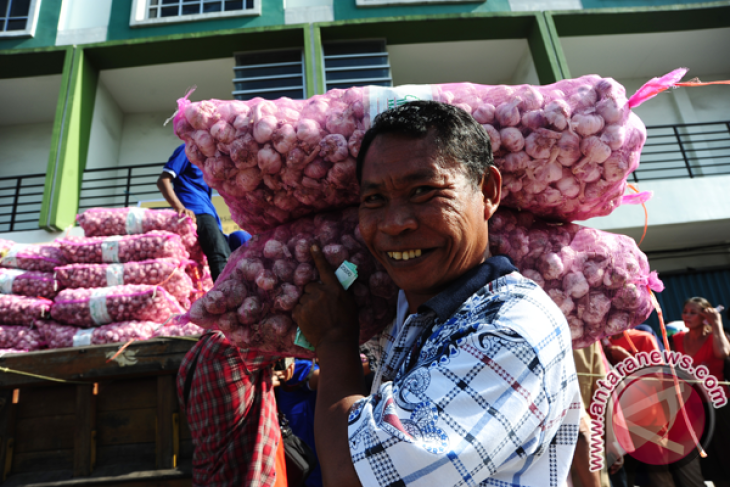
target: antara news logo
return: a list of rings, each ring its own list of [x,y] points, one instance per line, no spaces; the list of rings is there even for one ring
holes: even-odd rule
[[[600,470],[604,465],[604,435],[610,451],[609,464],[613,463],[610,455],[625,453],[648,465],[667,465],[689,458],[701,451],[711,439],[711,433],[714,429],[714,408],[724,407],[728,401],[725,389],[704,365],[694,366],[692,358],[685,354],[671,351],[640,353],[621,362],[602,380],[597,381],[597,388],[593,395],[589,410],[591,417],[591,444],[590,448],[591,470]]]

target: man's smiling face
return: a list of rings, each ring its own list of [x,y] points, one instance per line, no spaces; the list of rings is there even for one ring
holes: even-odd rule
[[[484,261],[488,245],[487,220],[497,208],[501,183],[499,172],[491,167],[487,176],[477,187],[469,179],[460,163],[444,160],[431,141],[431,131],[427,137],[415,138],[392,134],[379,135],[374,139],[363,160],[361,184],[360,229],[369,250],[383,265],[397,286],[404,290],[412,307],[417,306],[439,293],[452,281],[468,270]]]

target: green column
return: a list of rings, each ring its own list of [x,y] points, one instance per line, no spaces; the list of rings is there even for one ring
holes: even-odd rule
[[[562,75],[563,79],[571,78],[569,67],[567,62],[553,17],[550,12],[543,12],[545,19],[549,35],[552,41],[552,43]]]
[[[318,24],[309,24],[304,27],[305,31],[305,51],[307,91],[307,97],[311,97],[317,94],[323,94],[325,90],[323,63],[323,55],[320,28]]]
[[[557,49],[562,53],[557,35],[551,32],[545,17],[542,12],[535,13],[535,20],[527,36],[528,43],[539,79],[541,84],[549,84],[558,81],[567,77],[563,71]]]
[[[61,230],[75,223],[75,216],[78,210],[80,189],[87,158],[90,134],[99,71],[93,67],[81,48],[69,48],[64,65],[62,88],[59,97],[46,179],[43,203],[39,223],[40,227],[50,230]]]

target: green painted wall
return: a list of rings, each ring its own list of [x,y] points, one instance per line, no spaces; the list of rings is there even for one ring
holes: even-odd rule
[[[465,3],[450,5],[421,5],[411,6],[405,5],[381,7],[356,7],[356,0],[334,0],[334,20],[347,20],[363,18],[404,16],[411,15],[435,15],[465,13],[510,12],[509,0],[491,0],[473,3]]]
[[[86,163],[98,77],[98,72],[82,49],[78,48],[74,51],[68,84],[68,88],[65,98],[60,134],[60,143],[51,151],[43,206],[44,210],[41,215],[41,226],[48,229],[60,230],[74,224],[77,211],[82,178]]]
[[[130,27],[130,17],[133,0],[113,0],[107,39],[111,41],[191,33],[197,33],[221,30],[280,25],[284,25],[284,17],[283,0],[262,0],[262,12],[260,16],[250,16],[214,19],[203,21],[196,21],[176,23],[156,26]]]
[[[84,46],[85,52],[99,70],[170,63],[232,57],[234,52],[241,51],[292,48],[304,46],[305,41],[304,32],[306,26],[296,25],[294,26],[274,26],[244,29],[223,30],[214,33],[208,32],[169,35],[157,37],[108,42]]]
[[[30,48],[55,46],[59,18],[60,16],[61,0],[43,0],[41,4],[35,36],[33,37],[22,37],[0,38],[0,50],[19,48]]]
[[[40,213],[39,223],[39,227],[44,228],[49,228],[47,225],[52,210],[51,199],[52,190],[56,176],[55,168],[57,159],[61,149],[62,129],[64,125],[64,121],[66,105],[70,81],[73,68],[74,52],[74,47],[68,47],[64,49],[64,58],[62,68],[62,77],[54,120],[50,151],[46,175],[43,200]]]
[[[730,27],[730,1],[707,3],[696,3],[688,5],[674,5],[651,8],[645,7],[574,11],[554,11],[545,13],[548,19],[552,19],[557,32],[561,37],[570,36],[582,36],[663,32]]]
[[[58,74],[62,73],[67,51],[67,46],[57,48],[11,49],[0,51],[0,79],[39,76]]]
[[[453,15],[397,17],[373,19],[360,19],[317,24],[323,42],[373,38],[385,38],[389,45],[435,42],[447,42],[477,40],[508,39],[527,39],[540,82],[544,84],[551,83],[563,78],[559,57],[555,49],[558,40],[550,30],[545,17],[541,12],[500,12],[493,13],[459,14]]]
[[[304,26],[304,33],[305,42],[304,49],[304,63],[306,91],[305,95],[309,98],[316,94],[317,88],[315,80],[319,77],[317,73],[315,73],[315,54],[316,48],[315,43],[314,26]]]
[[[546,11],[543,15],[554,53],[556,57],[557,67],[563,79],[567,79],[571,78],[570,72],[567,60],[564,53],[553,17]]]
[[[644,7],[650,7],[674,5],[678,4],[678,0],[582,0],[583,8],[588,9],[617,8]],[[681,0],[680,4],[690,4],[701,3],[705,0]]]
[[[313,26],[315,55],[311,69],[315,70],[317,74],[316,94],[322,94],[326,92],[324,73],[324,54],[322,46],[322,42],[321,31],[318,26]]]
[[[543,14],[538,13],[528,35],[527,40],[539,80],[541,84],[549,84],[563,79],[563,75],[559,61],[556,53],[554,44],[559,43],[559,39],[553,39]]]

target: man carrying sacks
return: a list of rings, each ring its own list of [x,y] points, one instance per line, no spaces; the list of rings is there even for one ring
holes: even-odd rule
[[[310,249],[322,280],[308,284],[293,315],[306,338],[315,348],[321,368],[315,418],[315,435],[325,486],[465,485],[562,486],[566,482],[578,431],[580,400],[572,354],[570,332],[564,316],[550,298],[533,282],[522,277],[506,257],[488,257],[488,220],[498,207],[502,177],[494,165],[489,139],[482,127],[461,109],[435,102],[418,101],[381,113],[364,137],[356,166],[361,191],[359,225],[366,245],[400,289],[397,319],[380,338],[382,357],[369,397],[363,389],[358,346],[358,320],[354,296],[344,290],[318,247]]]
[[[197,230],[199,242],[203,252],[208,260],[212,278],[214,282],[223,270],[230,255],[230,248],[222,231],[222,224],[211,199],[212,191],[204,180],[202,171],[188,160],[185,151],[185,145],[181,144],[173,153],[165,166],[157,181],[158,188],[167,202],[182,216],[187,215],[197,223]]]

